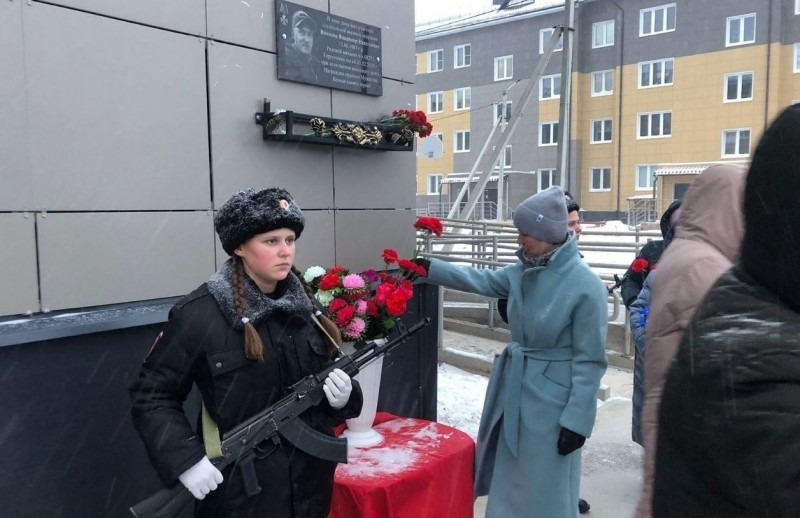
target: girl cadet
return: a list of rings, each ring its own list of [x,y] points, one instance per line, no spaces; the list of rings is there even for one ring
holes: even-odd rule
[[[217,212],[214,223],[223,248],[231,257],[209,280],[177,303],[170,312],[169,319],[130,390],[133,402],[133,422],[144,442],[151,461],[165,485],[182,484],[197,498],[195,516],[222,518],[325,518],[329,511],[336,463],[310,456],[285,441],[267,445],[260,459],[254,463],[257,480],[262,489],[256,496],[246,496],[242,474],[231,466],[219,472],[206,456],[203,439],[195,433],[181,406],[194,383],[199,389],[205,409],[216,424],[220,435],[282,398],[288,388],[304,376],[320,371],[331,358],[333,345],[325,333],[340,339],[336,326],[327,320],[325,332],[312,320],[312,305],[299,276],[293,273],[296,240],[304,229],[304,216],[288,191],[276,187],[260,190],[248,189],[234,194]],[[360,413],[362,401],[360,387],[338,368],[325,381],[325,400],[300,416],[316,430],[331,436],[334,426]]]
[[[607,365],[605,346],[607,330],[607,291],[603,283],[580,258],[575,236],[568,234],[567,210],[563,190],[555,185],[526,199],[513,212],[513,221],[519,233],[518,263],[496,270],[461,267],[442,261],[417,259],[428,271],[428,282],[496,298],[508,298],[508,317],[512,340],[495,362],[486,395],[477,441],[475,496],[488,495],[486,518],[530,517],[537,518],[558,518],[577,517],[581,468],[581,448],[592,430],[596,413],[596,394]]]

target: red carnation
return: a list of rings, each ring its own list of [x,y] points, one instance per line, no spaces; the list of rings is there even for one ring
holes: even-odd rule
[[[396,250],[392,249],[384,249],[382,256],[383,260],[388,265],[397,262],[398,258],[398,254]]]
[[[638,258],[633,261],[631,266],[631,270],[636,273],[642,273],[646,272],[649,266],[649,262],[643,258]]]
[[[418,230],[426,231],[434,234],[438,237],[442,236],[443,230],[443,226],[441,222],[438,218],[432,217],[419,217],[414,224],[414,228]]]
[[[401,281],[397,287],[396,292],[402,295],[407,301],[413,298],[413,286],[411,281],[406,279]]]
[[[399,267],[404,270],[415,272],[417,266],[414,262],[407,259],[399,259],[397,262]]]
[[[379,311],[379,309],[376,303],[372,300],[368,300],[367,303],[367,315],[372,318],[374,318],[378,317]]]
[[[347,271],[345,268],[341,266],[335,266],[328,271],[329,274],[338,275],[343,273]]]
[[[403,294],[397,291],[395,291],[388,296],[386,300],[386,308],[388,315],[394,317],[398,317],[405,313],[407,305],[406,300]]]
[[[319,289],[325,291],[331,290],[340,286],[340,280],[337,274],[332,273],[328,273],[321,278],[319,285]]]
[[[376,304],[381,305],[385,304],[388,297],[394,291],[394,287],[390,283],[385,283],[378,286],[375,295],[374,300]]]

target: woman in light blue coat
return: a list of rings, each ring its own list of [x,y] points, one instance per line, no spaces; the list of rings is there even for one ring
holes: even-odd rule
[[[555,186],[529,197],[514,210],[513,221],[519,232],[518,263],[496,270],[459,267],[433,258],[428,266],[428,282],[495,298],[509,298],[508,313],[512,340],[495,362],[490,379],[480,425],[476,455],[475,497],[489,494],[486,518],[530,517],[564,518],[577,516],[581,467],[581,447],[593,428],[596,412],[596,394],[607,365],[605,350],[607,327],[607,291],[602,282],[580,258],[575,238],[567,234],[567,215],[563,190]]]

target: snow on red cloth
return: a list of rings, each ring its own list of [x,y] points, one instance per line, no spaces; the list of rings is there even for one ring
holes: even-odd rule
[[[443,518],[471,518],[473,514],[473,469],[475,444],[471,437],[455,428],[425,420],[397,417],[382,411],[376,415],[374,427],[384,438],[383,443],[367,448],[351,448],[348,454],[348,463],[337,465],[333,498],[329,518]]]

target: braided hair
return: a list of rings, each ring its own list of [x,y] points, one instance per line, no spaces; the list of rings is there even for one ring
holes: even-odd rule
[[[330,343],[329,351],[332,355],[336,353],[338,347],[342,342],[342,337],[341,332],[338,326],[318,308],[318,304],[313,295],[313,291],[311,287],[305,280],[300,271],[293,265],[291,270],[300,281],[307,295],[311,302],[315,316],[316,316],[326,333],[335,341],[336,345]]]
[[[263,343],[258,333],[253,325],[246,316],[248,307],[246,297],[244,293],[244,272],[242,260],[239,256],[232,256],[233,262],[233,273],[232,277],[233,287],[233,298],[234,306],[244,325],[245,339],[245,354],[247,358],[260,361],[264,361],[264,348]]]

